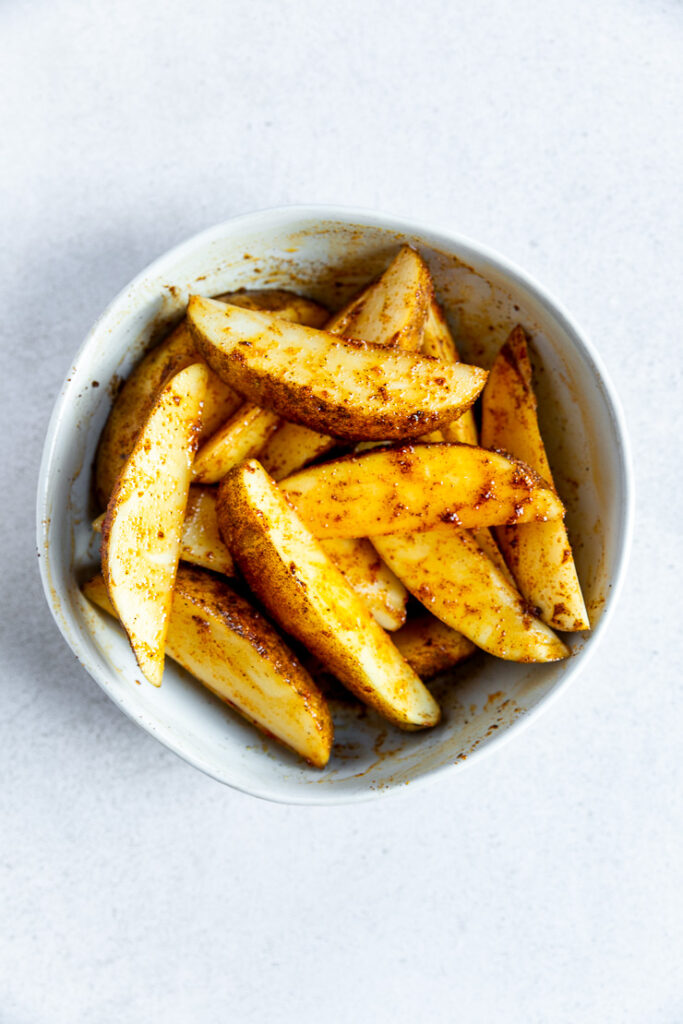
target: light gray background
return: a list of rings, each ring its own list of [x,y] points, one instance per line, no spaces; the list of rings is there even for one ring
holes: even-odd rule
[[[2,684],[0,691],[0,1021],[4,1024],[165,1021],[490,1022],[683,1021],[681,579],[681,100],[682,6],[653,0],[346,3],[126,0],[110,3],[5,0],[0,9],[2,221],[3,445]],[[50,409],[77,345],[110,298],[153,257],[210,223],[265,205],[317,201],[364,205],[450,227],[495,247],[534,274],[562,300],[593,337],[623,398],[632,437],[639,494],[636,540],[627,587],[610,630],[588,670],[533,728],[456,780],[375,804],[331,810],[277,807],[230,792],[184,764],[123,717],[79,667],[53,626],[40,589],[34,555],[33,508],[39,458]]]

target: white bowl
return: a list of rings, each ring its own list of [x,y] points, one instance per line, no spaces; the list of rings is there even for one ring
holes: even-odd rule
[[[176,753],[218,780],[253,795],[284,802],[329,804],[369,799],[448,772],[454,775],[516,732],[576,675],[600,640],[623,578],[632,522],[632,486],[626,432],[619,404],[595,349],[557,303],[525,274],[479,244],[413,223],[359,210],[322,207],[294,207],[254,213],[213,227],[168,252],[136,277],[99,318],[76,356],[51,418],[42,461],[37,511],[40,563],[45,592],[57,625],[86,670],[125,713]],[[429,263],[464,359],[488,365],[512,326],[519,321],[529,330],[537,358],[540,417],[559,491],[567,504],[567,520],[594,630],[568,638],[573,656],[562,663],[520,666],[479,654],[436,685],[444,713],[442,724],[426,733],[402,733],[349,706],[335,707],[336,749],[326,771],[315,770],[264,738],[171,662],[167,664],[162,688],[136,684],[139,672],[120,628],[81,597],[78,584],[98,565],[91,530],[91,471],[96,445],[118,381],[129,373],[149,345],[180,316],[190,292],[212,295],[240,287],[287,286],[337,308],[356,288],[383,268],[400,242],[415,243]]]

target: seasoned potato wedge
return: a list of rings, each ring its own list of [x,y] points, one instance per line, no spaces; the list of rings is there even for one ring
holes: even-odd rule
[[[192,462],[196,449],[208,373],[207,366],[195,363],[178,372],[161,390],[126,462],[110,497],[102,530],[102,571],[111,601],[126,631],[143,674],[153,685],[160,686],[163,670],[165,641],[171,604],[171,596],[179,558],[181,536],[190,483]]]
[[[459,362],[459,354],[442,310],[435,298],[432,298],[424,332],[422,350],[425,355],[432,356],[450,364]],[[478,444],[477,430],[473,413],[471,409],[466,411],[457,419],[447,424],[442,428],[443,440],[474,445]]]
[[[378,280],[366,288],[327,324],[326,330],[340,337],[359,338],[371,343],[412,351],[420,348],[425,327],[429,296],[432,292],[431,279],[425,263],[416,251],[408,246],[404,246]],[[271,476],[277,480],[289,475],[332,449],[337,443],[334,439],[296,423],[288,423],[281,426],[261,453],[260,460]]]
[[[324,551],[344,576],[353,589],[362,599],[380,626],[389,631],[399,630],[405,621],[408,595],[404,586],[382,561],[373,545],[366,539],[335,538],[320,541]]]
[[[564,508],[556,495],[528,466],[501,453],[467,445],[442,443],[377,448],[305,469],[279,483],[281,488],[313,533],[321,537],[354,537],[430,529],[439,524],[452,524],[472,528],[504,523],[536,521],[562,517]]]
[[[215,300],[248,309],[270,312],[285,320],[321,329],[329,319],[329,311],[320,304],[289,291],[277,289],[262,289],[242,290],[217,295]]]
[[[283,422],[271,436],[259,456],[259,460],[274,480],[280,480],[292,474],[305,465],[332,450],[339,442],[335,439],[297,423]]]
[[[321,432],[353,440],[415,437],[449,422],[472,404],[485,383],[486,371],[461,364],[448,365],[419,355],[364,343],[338,339],[328,333],[276,319],[273,315],[238,308],[191,296],[187,317],[198,345],[209,365],[230,385],[256,403]]]
[[[234,465],[259,453],[280,422],[280,416],[250,403],[244,403],[222,427],[203,444],[196,456],[193,468],[193,478],[198,483],[211,484],[219,481]]]
[[[546,623],[566,632],[589,629],[590,625],[565,525],[561,520],[551,523],[535,524],[496,531],[506,560],[522,593]],[[516,326],[494,362],[483,402],[482,440],[488,446],[503,447],[528,463],[553,486],[552,474],[539,428],[526,335],[522,327]]]
[[[197,349],[185,321],[169,337],[146,356],[129,377],[116,398],[100,439],[95,462],[95,495],[100,508],[105,508],[119,474],[132,450],[137,437],[163,384],[182,369],[198,361]],[[208,376],[204,404],[200,441],[211,436],[244,400],[211,371]]]
[[[166,653],[191,673],[221,699],[266,733],[273,736],[317,767],[324,767],[329,758],[333,739],[333,725],[326,701],[309,675],[267,621],[225,583],[200,570],[180,566],[176,579],[166,644]],[[100,575],[83,586],[84,593],[91,601],[111,614],[115,613]]]
[[[326,329],[334,334],[409,351],[418,351],[422,346],[426,319],[433,292],[430,272],[420,254],[411,246],[403,245],[385,272],[348,305],[332,318]]]
[[[179,559],[230,576],[236,575],[233,559],[219,532],[216,511],[217,490],[212,487],[194,485],[190,487],[182,531]],[[103,513],[92,522],[92,530],[100,533],[107,513]]]
[[[361,699],[401,728],[413,729],[437,724],[440,714],[438,705],[308,530],[259,463],[254,459],[235,468],[220,482],[218,508],[220,530],[249,585],[283,628],[306,644],[310,652]]]
[[[219,532],[216,510],[217,493],[215,488],[194,485],[190,487],[182,532],[180,558],[184,561],[230,576],[236,576],[236,571],[232,557]]]
[[[382,557],[408,589],[432,614],[488,652],[506,660],[525,662],[542,662],[558,660],[568,656],[568,649],[549,627],[529,613],[521,597],[483,552],[468,531],[453,527],[451,529],[370,538]]]
[[[460,633],[428,613],[413,619],[396,632],[392,639],[400,652],[419,676],[424,679],[446,670],[473,654],[476,649],[475,645]]]

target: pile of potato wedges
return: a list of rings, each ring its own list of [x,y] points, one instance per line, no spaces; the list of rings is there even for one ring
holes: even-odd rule
[[[516,325],[489,371],[461,362],[427,265],[417,250],[404,244],[382,274],[334,315],[317,303],[284,290],[239,291],[212,299],[191,295],[184,321],[140,363],[120,391],[100,439],[95,466],[95,495],[103,512],[93,524],[101,533],[101,572],[83,586],[88,599],[120,620],[145,679],[159,687],[167,654],[241,715],[319,768],[326,766],[334,743],[329,702],[308,669],[316,662],[368,706],[399,728],[413,730],[437,725],[441,709],[425,682],[480,649],[500,659],[545,663],[569,656],[559,632],[589,629],[588,616],[538,422],[527,334]],[[480,403],[479,432],[472,406]]]

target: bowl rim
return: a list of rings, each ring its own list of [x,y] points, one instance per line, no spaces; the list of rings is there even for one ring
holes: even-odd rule
[[[224,220],[193,235],[169,249],[150,262],[116,294],[90,328],[74,356],[53,407],[44,442],[38,478],[36,512],[36,535],[40,576],[46,600],[60,633],[84,669],[124,714],[192,766],[221,783],[246,794],[277,803],[296,805],[330,805],[353,804],[388,797],[432,783],[438,777],[462,771],[494,752],[521,733],[565,691],[580,671],[584,670],[609,625],[624,584],[633,540],[635,495],[631,448],[623,407],[598,350],[562,304],[533,276],[490,247],[452,230],[360,207],[322,204],[294,204],[259,209]],[[110,691],[103,675],[82,648],[71,614],[62,608],[49,577],[53,559],[49,535],[49,493],[61,421],[78,383],[74,372],[85,350],[126,300],[148,277],[158,275],[166,263],[173,262],[236,229],[265,227],[276,220],[314,219],[364,227],[374,227],[415,237],[440,250],[468,250],[495,267],[509,280],[528,290],[571,337],[598,380],[607,409],[614,424],[617,441],[615,464],[625,498],[619,512],[619,536],[614,555],[614,569],[601,618],[562,679],[530,710],[517,718],[501,733],[460,761],[432,767],[410,781],[375,787],[365,786],[357,791],[326,789],[315,787],[292,787],[291,793],[273,792],[267,783],[243,784],[219,775],[208,761],[188,750],[169,726],[161,726],[147,713]]]

